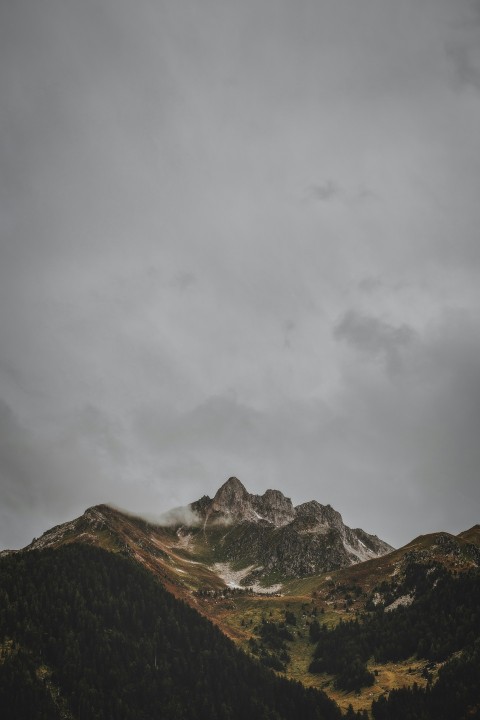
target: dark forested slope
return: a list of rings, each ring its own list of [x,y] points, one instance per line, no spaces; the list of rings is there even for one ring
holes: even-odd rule
[[[54,720],[58,717],[94,720],[145,720],[164,718],[170,720],[242,720],[334,719],[341,717],[337,706],[323,694],[277,676],[243,654],[209,622],[165,591],[149,574],[130,560],[93,547],[70,545],[59,549],[17,554],[0,559],[0,705],[10,719]]]
[[[381,603],[359,618],[349,622],[341,622],[332,629],[315,622],[310,625],[310,636],[317,644],[310,668],[310,672],[329,672],[336,675],[336,687],[349,690],[371,685],[375,682],[375,675],[367,670],[366,662],[372,658],[377,663],[406,660],[413,657],[430,661],[429,667],[438,669],[438,681],[433,685],[430,672],[425,671],[428,682],[426,689],[416,687],[399,689],[373,703],[372,713],[375,720],[458,720],[480,718],[480,572],[478,568],[456,575],[449,573],[442,565],[433,563],[428,566],[412,563],[409,567],[402,584],[396,591],[415,598],[410,605],[400,606],[390,611]],[[385,593],[388,598],[390,588],[386,585]]]

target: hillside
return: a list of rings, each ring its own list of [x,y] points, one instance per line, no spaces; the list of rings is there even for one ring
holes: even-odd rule
[[[8,720],[51,720],[87,718],[125,720],[228,720],[294,720],[299,717],[314,720],[336,720],[341,717],[338,708],[323,693],[310,690],[279,677],[242,653],[210,623],[164,590],[152,576],[130,560],[100,549],[74,544],[55,550],[46,550],[11,555],[0,560],[0,706],[8,711]]]
[[[303,543],[331,537],[331,527],[337,525],[337,539],[347,538],[349,529],[340,524],[336,511],[313,501],[305,504],[314,510],[305,521],[304,506],[293,507],[290,501],[277,491],[268,491],[262,496],[250,495],[237,479],[229,479],[212,499],[205,497],[188,507],[174,510],[160,526],[104,505],[88,509],[80,518],[53,528],[27,547],[26,551],[60,548],[78,542],[99,547],[135,561],[160,581],[166,589],[214,622],[222,631],[261,663],[309,686],[323,689],[346,710],[351,703],[356,710],[367,709],[393,690],[417,685],[420,689],[439,676],[443,663],[457,650],[453,650],[431,668],[431,659],[418,651],[418,641],[409,654],[375,656],[373,645],[365,645],[371,656],[359,655],[356,680],[350,685],[339,680],[339,667],[317,665],[316,672],[310,672],[315,649],[317,626],[329,631],[347,620],[358,620],[363,624],[373,613],[384,612],[385,616],[418,611],[433,578],[462,576],[477,570],[480,564],[479,526],[455,536],[442,532],[418,537],[402,548],[355,564],[350,556],[347,565],[318,574],[284,575],[277,570],[258,574],[261,553],[278,552],[282,540],[292,532],[291,552],[302,561]],[[374,644],[378,649],[386,625],[378,632]],[[363,683],[370,673],[374,678],[373,685]],[[434,622],[442,623],[441,617],[434,616]],[[434,611],[440,614],[441,602]]]

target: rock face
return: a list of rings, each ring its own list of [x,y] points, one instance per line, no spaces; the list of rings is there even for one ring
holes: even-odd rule
[[[329,505],[325,506],[314,500],[294,507],[290,499],[277,490],[267,490],[262,496],[250,494],[237,478],[232,477],[218,490],[213,499],[206,496],[191,504],[190,509],[201,518],[204,533],[215,538],[215,553],[218,560],[254,568],[244,580],[246,584],[258,578],[268,576],[303,576],[336,569],[380,556],[391,551],[392,547],[378,538],[360,529],[351,529],[344,524],[341,515]]]
[[[262,496],[249,494],[243,484],[235,477],[230,477],[219,489],[212,500],[205,496],[190,506],[193,511],[198,513],[208,521],[224,523],[231,523],[245,521],[256,523],[264,521],[276,527],[280,527],[292,521],[295,517],[295,510],[290,499],[286,497],[278,490],[267,490]]]

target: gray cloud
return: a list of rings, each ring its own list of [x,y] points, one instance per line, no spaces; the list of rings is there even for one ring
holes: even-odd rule
[[[228,475],[237,474],[253,492],[276,486],[299,502],[313,498],[337,506],[351,525],[360,525],[396,544],[439,527],[457,532],[478,520],[477,465],[479,312],[478,95],[476,88],[478,5],[465,0],[335,2],[209,2],[201,8],[191,0],[166,6],[139,0],[134,7],[125,1],[21,0],[0,5],[0,393],[1,545],[18,545],[100,500],[155,514],[213,492]],[[319,201],[299,202],[306,189],[314,187]]]
[[[455,72],[455,76],[461,86],[471,86],[477,90],[480,90],[480,58],[475,58],[475,53],[476,47],[470,48],[467,46],[461,46],[453,45],[446,50],[454,66]],[[478,44],[478,36],[477,41]]]
[[[313,185],[310,189],[311,196],[319,201],[324,202],[341,195],[341,189],[331,180],[329,180],[324,183],[319,185]]]
[[[473,0],[462,4],[457,18],[453,26],[454,30],[446,43],[446,53],[453,66],[454,74],[454,81],[463,89],[480,89],[480,53],[478,49],[478,44],[480,33],[480,9],[477,1]]]
[[[29,540],[42,529],[49,515],[49,507],[53,510],[51,517],[55,517],[55,509],[58,509],[59,499],[56,491],[62,489],[56,487],[50,475],[51,465],[46,454],[32,436],[20,423],[7,403],[0,401],[0,479],[2,491],[2,502],[0,506],[0,541],[4,546],[8,544],[15,546]]]
[[[478,426],[480,364],[474,347],[479,347],[480,335],[478,326],[470,321],[467,314],[457,312],[447,315],[414,343],[400,365],[393,380],[387,373],[376,377],[371,367],[346,365],[343,404],[350,423],[355,425],[355,437],[366,436],[359,446],[364,458],[370,457],[378,468],[383,467],[386,481],[390,478],[399,484],[403,497],[398,499],[398,507],[404,508],[395,522],[405,522],[406,513],[417,513],[432,531],[435,524],[452,527],[460,506],[470,505],[469,518],[472,523],[479,510],[480,498],[478,482],[479,445],[474,439]],[[406,505],[407,499],[412,503],[409,511]]]
[[[325,203],[335,199],[346,205],[354,205],[378,198],[372,190],[367,187],[360,185],[354,188],[342,187],[332,180],[328,180],[319,184],[312,184],[307,190],[306,195],[309,200]]]
[[[395,373],[399,371],[402,361],[402,356],[405,350],[409,348],[416,339],[416,332],[406,324],[396,327],[374,317],[361,315],[353,310],[349,310],[341,319],[335,327],[334,336],[340,340],[344,340],[365,354],[375,358],[380,356],[386,364],[389,371]]]

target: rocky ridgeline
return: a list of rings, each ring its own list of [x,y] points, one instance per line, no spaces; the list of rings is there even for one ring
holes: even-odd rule
[[[55,547],[71,542],[78,542],[108,546],[142,558],[145,563],[163,553],[168,564],[169,553],[175,552],[174,538],[189,538],[188,551],[197,566],[205,562],[208,573],[217,572],[216,567],[225,566],[241,571],[241,584],[248,585],[265,582],[274,584],[286,577],[303,577],[350,566],[356,563],[383,555],[392,549],[387,543],[359,529],[351,529],[344,524],[341,515],[329,505],[323,505],[314,500],[294,507],[290,499],[277,490],[268,490],[262,495],[250,494],[237,478],[230,478],[216,493],[213,500],[206,495],[186,508],[179,508],[166,514],[167,522],[152,524],[104,505],[89,508],[81,517],[53,528],[27,546],[27,550]],[[170,562],[172,569],[178,565],[178,557]]]
[[[199,501],[191,505],[192,510],[198,513],[205,519],[213,521],[228,522],[248,521],[257,523],[262,521],[280,527],[293,521],[296,515],[295,510],[290,499],[286,497],[278,490],[267,490],[262,496],[250,494],[236,477],[232,477],[220,487],[212,500],[205,496]]]
[[[216,546],[219,560],[255,566],[245,579],[245,584],[266,575],[303,576],[336,569],[380,556],[392,550],[391,546],[378,538],[359,529],[352,529],[345,525],[340,514],[329,505],[325,506],[314,500],[294,507],[290,499],[277,490],[267,490],[262,496],[250,494],[237,478],[232,477],[218,490],[213,499],[205,496],[190,505],[190,509],[201,518],[205,532],[217,532],[223,526],[229,527]]]

